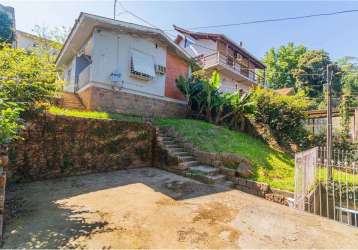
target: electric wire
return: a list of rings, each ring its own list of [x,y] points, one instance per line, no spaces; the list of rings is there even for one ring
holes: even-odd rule
[[[358,9],[350,9],[352,10],[347,10],[339,11],[324,13],[314,14],[299,16],[290,17],[276,18],[267,19],[259,20],[249,21],[238,23],[225,24],[215,25],[203,26],[191,27],[187,29],[194,30],[200,29],[217,28],[227,27],[238,26],[254,24],[272,22],[276,22],[292,20],[311,18],[323,16],[328,16],[344,14],[358,12]],[[171,31],[175,29],[166,29],[167,31]]]

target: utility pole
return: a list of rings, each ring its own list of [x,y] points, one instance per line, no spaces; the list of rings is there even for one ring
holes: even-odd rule
[[[117,0],[114,0],[114,4],[113,13],[113,18],[115,21],[116,17],[116,12]]]
[[[332,155],[332,106],[331,102],[332,96],[331,84],[333,71],[332,66],[334,65],[331,64],[327,65],[327,141],[326,145],[327,151],[327,169],[328,179],[332,181],[332,167],[331,163]]]

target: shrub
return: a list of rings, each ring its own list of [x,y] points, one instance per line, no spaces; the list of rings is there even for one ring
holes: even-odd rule
[[[306,117],[304,111],[308,110],[311,104],[308,100],[301,96],[286,96],[277,94],[271,90],[258,87],[254,89],[253,88],[252,99],[255,105],[255,109],[254,116],[257,121],[267,124],[272,130],[280,143],[293,143],[302,145],[307,137],[307,133],[303,126],[303,122]]]
[[[21,49],[15,49],[5,46],[0,52],[0,98],[13,102],[15,102],[22,106],[25,110],[33,109],[37,103],[50,101],[60,86],[59,82],[56,81],[57,75],[55,65],[44,58]]]
[[[15,103],[7,103],[3,101],[5,100],[0,99],[0,145],[3,144],[7,144],[17,137],[18,130],[22,127],[20,117],[20,112],[23,110]]]
[[[7,143],[17,137],[17,133],[21,126],[21,122],[20,117],[24,112],[38,110],[39,104],[47,103],[53,98],[60,86],[60,82],[56,81],[57,73],[54,64],[50,62],[45,58],[22,49],[16,49],[12,48],[7,45],[3,45],[2,49],[0,49],[0,144]]]

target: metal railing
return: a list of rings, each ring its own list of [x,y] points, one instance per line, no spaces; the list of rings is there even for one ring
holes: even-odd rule
[[[256,73],[255,69],[248,68],[248,67],[237,61],[234,57],[225,55],[219,52],[217,52],[204,56],[200,56],[195,59],[198,63],[198,64],[205,68],[207,68],[218,65],[222,65],[228,67],[232,70],[251,81],[257,83],[257,82],[262,80],[262,77]]]
[[[89,83],[91,69],[91,65],[88,65],[86,68],[81,71],[78,77],[77,90],[81,89],[83,87]]]
[[[295,208],[326,217],[358,228],[358,150],[346,150],[334,148],[332,151],[332,158],[329,162],[327,159],[327,148],[323,147],[313,149],[296,154],[295,161]]]

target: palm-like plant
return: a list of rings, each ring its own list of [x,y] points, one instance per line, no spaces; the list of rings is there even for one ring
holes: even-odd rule
[[[229,124],[230,127],[239,128],[242,130],[244,129],[244,122],[245,114],[252,113],[254,109],[254,104],[255,103],[250,100],[251,94],[249,93],[241,93],[240,91],[236,91],[232,93],[225,94],[226,104],[227,102],[229,106],[228,110],[230,110],[217,121],[220,122],[224,120],[228,120]]]

